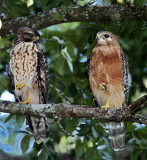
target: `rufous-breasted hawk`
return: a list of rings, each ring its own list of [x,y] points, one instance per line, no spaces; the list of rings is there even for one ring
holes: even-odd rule
[[[98,32],[96,36],[97,40],[97,45],[93,48],[90,59],[89,72],[89,77],[90,85],[94,99],[96,105],[102,108],[107,109],[110,107],[119,107],[126,106],[128,101],[129,91],[130,86],[131,82],[130,74],[129,73],[128,60],[120,46],[119,46],[117,37],[113,34],[109,32],[104,31],[102,32]],[[109,122],[109,137],[111,141],[112,148],[116,150],[123,149],[125,145],[125,141],[124,124],[123,122],[119,123],[113,122]]]

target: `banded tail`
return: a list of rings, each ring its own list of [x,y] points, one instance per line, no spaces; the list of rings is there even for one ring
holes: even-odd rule
[[[43,142],[47,142],[48,138],[48,128],[45,122],[47,121],[43,118],[27,117],[28,122],[30,127],[33,131],[34,138],[36,143],[39,144],[41,144]]]
[[[117,123],[115,122],[109,122],[109,140],[110,138],[112,148],[116,151],[121,150],[123,150],[125,145],[125,137],[124,126],[124,122]]]

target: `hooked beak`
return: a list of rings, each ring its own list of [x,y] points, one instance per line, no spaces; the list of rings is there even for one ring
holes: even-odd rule
[[[41,37],[37,36],[35,37],[34,35],[33,40],[35,41],[39,41],[39,38]]]
[[[97,40],[101,39],[101,34],[97,34],[96,37]]]

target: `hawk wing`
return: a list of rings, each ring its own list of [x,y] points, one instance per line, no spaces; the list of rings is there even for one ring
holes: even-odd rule
[[[8,70],[7,71],[10,81],[13,93],[15,97],[17,103],[18,102],[20,101],[19,98],[20,97],[17,97],[16,93],[15,95],[15,86],[14,77],[10,67],[10,63],[8,66]]]
[[[131,76],[129,72],[128,58],[123,52],[122,50],[121,54],[120,59],[121,57],[122,67],[123,71],[122,69],[123,75],[123,84],[125,99],[125,105],[127,105],[128,104],[129,92],[131,84]]]
[[[48,69],[47,60],[44,54],[42,53],[44,52],[39,52],[37,53],[38,59],[37,71],[38,73],[38,78],[39,94],[39,98],[40,104],[47,104],[48,102],[48,90],[49,84],[48,73]]]
[[[13,73],[12,74],[11,69],[9,65],[8,64],[8,68],[7,72],[10,79],[12,90],[14,94],[15,92],[14,93],[15,88],[15,85]]]
[[[49,85],[48,72],[48,67],[46,58],[41,49],[40,52],[37,52],[37,57],[38,61],[37,68],[37,78],[38,82],[39,96],[39,104],[47,104],[48,102],[48,89]],[[47,128],[48,128],[45,122],[46,122],[45,118],[40,118],[40,119],[33,117],[28,116],[26,117],[29,125],[32,130],[33,130],[35,139],[37,140],[35,141],[39,144],[43,141],[47,141],[48,139],[48,135]]]
[[[96,107],[101,107],[97,99],[94,97],[91,87],[90,88],[91,93],[93,100],[93,101]],[[90,57],[88,60],[88,76],[90,73]]]

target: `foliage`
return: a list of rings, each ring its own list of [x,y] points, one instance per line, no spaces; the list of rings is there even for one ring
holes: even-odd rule
[[[54,25],[40,30],[41,38],[40,44],[44,51],[47,57],[49,70],[50,84],[52,85],[49,89],[49,103],[59,103],[67,101],[65,96],[69,97],[74,104],[86,104],[94,107],[89,85],[88,74],[88,66],[90,54],[95,42],[95,38],[96,32],[103,30],[107,30],[112,32],[118,36],[119,42],[125,53],[129,56],[130,71],[132,75],[132,87],[131,87],[129,103],[138,98],[146,92],[147,80],[147,53],[147,39],[146,22],[129,21],[125,17],[123,22],[107,24],[102,24],[98,22],[84,23],[77,22]],[[0,148],[0,152],[3,152],[22,155],[27,159],[49,160],[56,160],[58,159],[57,155],[68,153],[76,155],[77,159],[94,160],[110,160],[115,157],[117,160],[118,153],[115,153],[111,148],[108,136],[108,129],[105,123],[97,121],[82,119],[66,118],[61,121],[64,128],[71,134],[77,134],[73,138],[66,135],[61,130],[57,124],[49,125],[49,142],[41,146],[37,146],[34,142],[31,130],[25,125],[25,118],[19,115],[1,115],[0,118]],[[68,11],[66,6],[75,5],[72,1],[68,0],[17,0],[13,1],[5,0],[2,9],[4,16],[9,17],[14,17],[30,15],[43,11],[57,7],[61,7],[64,12]],[[119,155],[119,160],[122,154],[125,159],[135,160],[139,159],[144,160],[147,158],[146,154],[147,140],[147,127],[143,125],[127,122],[126,124],[126,152],[120,152]],[[12,92],[9,80],[7,74],[7,69],[9,58],[8,54],[13,43],[15,36],[13,35],[8,35],[0,39],[0,91],[1,95],[5,90]],[[101,5],[119,3],[119,1],[103,0]],[[130,2],[140,6],[145,1],[140,2],[135,0]],[[78,0],[79,5],[83,5],[89,1],[84,0]],[[58,89],[64,93],[64,95],[62,95],[56,90]],[[60,18],[60,15],[54,15],[55,19]]]

